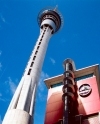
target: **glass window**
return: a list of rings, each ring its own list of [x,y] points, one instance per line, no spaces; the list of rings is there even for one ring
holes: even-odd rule
[[[73,80],[78,81],[84,79],[91,77],[93,77],[93,73],[90,74],[89,74],[79,77],[76,78]]]
[[[59,83],[51,85],[51,88],[57,87],[63,85],[62,81],[61,83],[60,81]]]
[[[32,62],[30,66],[31,68],[33,66],[34,62]]]
[[[27,75],[30,75],[31,71],[31,70],[30,68]]]

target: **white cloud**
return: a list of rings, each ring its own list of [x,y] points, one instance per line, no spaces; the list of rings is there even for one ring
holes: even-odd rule
[[[16,85],[15,84],[10,77],[8,77],[8,81],[10,88],[11,93],[14,94],[14,93],[16,89]]]
[[[1,92],[0,94],[0,98],[2,96]]]
[[[56,62],[53,58],[50,58],[50,60],[52,63],[53,64],[57,63]]]
[[[0,124],[2,124],[1,115],[0,116]]]
[[[38,97],[40,101],[42,101],[46,100],[47,94],[45,94],[45,90],[46,86],[44,82],[44,78],[45,79],[49,77],[47,73],[44,73],[42,70],[39,83],[38,88],[36,101]]]
[[[1,12],[0,14],[0,20],[4,23],[8,25],[10,25],[10,23],[6,21],[6,20],[2,14]],[[0,27],[1,29],[1,24]]]
[[[2,15],[0,16],[2,21],[5,23],[6,22],[4,17]]]
[[[9,101],[7,98],[3,97],[3,95],[4,94],[0,93],[0,101],[5,102]]]
[[[0,53],[0,57],[2,53],[2,52],[1,50]]]
[[[1,15],[1,18],[3,22],[6,22],[4,17]]]
[[[0,71],[2,67],[2,63],[0,61]],[[0,53],[0,57],[2,53],[2,52],[1,50]]]
[[[6,102],[4,101],[7,101],[3,98],[2,97],[2,93],[0,93],[0,101]]]
[[[44,78],[45,79],[49,77],[47,73],[44,73],[42,70],[39,82],[39,86],[38,84],[39,88],[39,90],[43,91],[44,89],[44,84],[43,86],[44,82]]]
[[[0,71],[2,67],[1,61],[0,64]]]
[[[0,101],[6,102],[7,100],[8,99],[0,98]]]

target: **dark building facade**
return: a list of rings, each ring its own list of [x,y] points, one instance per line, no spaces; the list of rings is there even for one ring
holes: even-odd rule
[[[65,78],[63,74],[55,76],[56,77],[49,78],[45,80],[45,83],[48,89],[49,89],[48,94],[47,104],[46,109],[45,122],[43,123],[48,124],[100,124],[100,88],[99,71],[99,65],[95,65],[87,67],[77,70],[74,69],[74,87],[75,91],[72,93],[74,94],[73,98],[74,98],[72,101],[68,100],[66,104],[70,106],[71,110],[71,111],[68,110],[63,100],[62,101],[64,93],[63,92],[64,82],[64,78]],[[70,122],[63,122],[64,118],[65,120],[66,115],[63,114],[66,114],[65,109],[67,110],[69,114],[71,113],[71,120],[68,121]],[[67,89],[66,89],[67,92],[72,91]],[[68,114],[67,119],[70,118],[70,115],[69,116]],[[70,84],[70,88],[72,88],[73,90],[73,88]],[[69,93],[70,96],[73,96],[71,95],[73,94]],[[68,94],[66,98],[68,99],[68,98]],[[73,102],[73,106],[72,104],[71,102]],[[65,72],[67,72],[66,69]]]

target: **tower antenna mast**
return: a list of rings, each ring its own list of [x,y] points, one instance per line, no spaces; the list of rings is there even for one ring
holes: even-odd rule
[[[54,9],[54,11],[57,11],[58,5],[56,5]]]

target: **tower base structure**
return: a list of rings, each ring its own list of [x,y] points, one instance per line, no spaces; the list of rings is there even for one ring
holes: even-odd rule
[[[9,110],[6,114],[5,121],[4,119],[3,124],[33,124],[33,119],[31,115],[25,111],[16,109],[11,109],[13,110]]]

